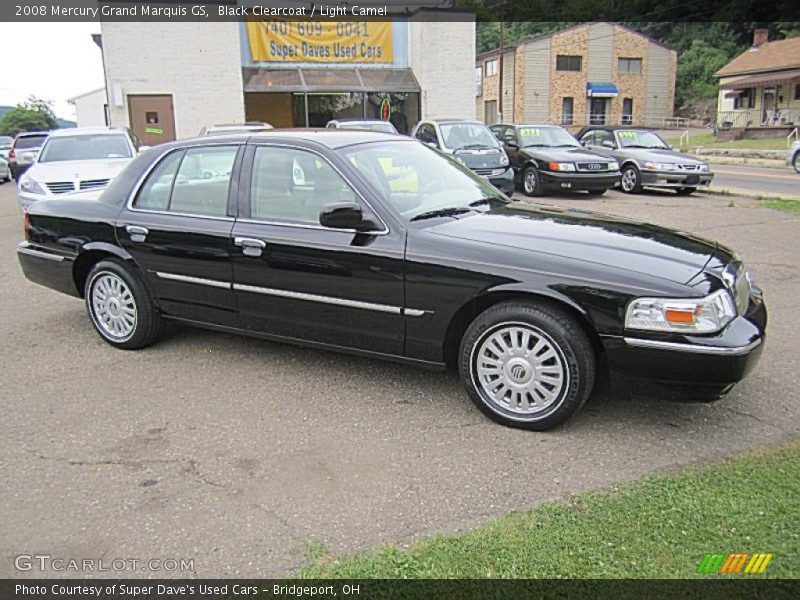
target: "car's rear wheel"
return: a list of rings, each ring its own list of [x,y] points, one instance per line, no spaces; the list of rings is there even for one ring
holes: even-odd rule
[[[641,193],[642,189],[640,171],[635,165],[629,164],[624,167],[622,171],[621,184],[621,188],[623,192],[631,194]]]
[[[521,302],[506,302],[494,306],[481,313],[470,325],[461,342],[459,368],[461,377],[473,402],[488,417],[507,426],[535,430],[545,430],[560,424],[578,411],[587,400],[594,385],[595,373],[595,357],[591,343],[581,326],[565,312],[544,304]]]
[[[525,194],[530,197],[537,197],[542,195],[541,182],[539,174],[536,168],[529,166],[523,171],[522,182],[522,189]]]
[[[143,282],[137,273],[116,260],[105,260],[97,263],[91,270],[87,278],[85,288],[85,301],[92,322],[96,330],[104,340],[113,346],[123,349],[138,349],[153,343],[160,335],[163,329],[163,322]]]
[[[604,189],[591,189],[587,190],[587,194],[591,196],[600,196],[606,193],[607,189],[603,188]]]
[[[697,188],[695,187],[684,187],[680,188],[676,188],[676,194],[686,196],[690,195],[695,192]]]
[[[799,175],[800,173],[800,152],[796,153],[793,159],[793,165],[795,170]]]

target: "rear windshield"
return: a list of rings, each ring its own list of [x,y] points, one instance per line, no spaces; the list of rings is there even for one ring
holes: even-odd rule
[[[79,160],[86,160],[128,158],[132,156],[130,147],[124,135],[115,135],[101,134],[99,135],[80,135],[64,137],[54,137],[50,139],[44,148],[39,158],[39,163]]]
[[[13,138],[6,136],[0,136],[0,149],[9,148],[13,142]]]
[[[47,135],[35,135],[31,136],[21,136],[16,139],[15,149],[24,149],[41,147],[43,143],[47,138]]]

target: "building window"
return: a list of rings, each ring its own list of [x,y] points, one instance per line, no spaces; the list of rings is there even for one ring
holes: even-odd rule
[[[755,88],[748,88],[741,91],[741,92],[738,96],[734,98],[734,109],[752,109],[755,105]]]
[[[491,101],[485,101],[485,110],[484,121],[487,125],[491,125],[497,123],[498,119],[497,107],[497,103],[496,99]]]
[[[493,76],[498,74],[499,70],[499,59],[488,60],[485,64],[485,72],[486,76]]]
[[[624,125],[631,125],[633,122],[633,98],[624,98],[622,106],[622,118],[621,123]]]
[[[619,58],[618,63],[618,74],[641,74],[642,70],[642,58]]]
[[[476,92],[476,96],[483,96],[482,83],[482,76],[483,70],[479,67],[475,69],[475,78]]]
[[[574,71],[578,72],[582,70],[582,56],[578,55],[557,55],[557,62],[556,67],[557,71]]]
[[[800,100],[800,84],[796,84],[794,90],[794,99],[796,100]]]
[[[573,125],[574,105],[574,97],[563,97],[562,100],[562,116],[561,123],[564,125]]]

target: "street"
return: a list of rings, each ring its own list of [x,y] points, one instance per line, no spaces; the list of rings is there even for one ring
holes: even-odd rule
[[[594,397],[580,415],[547,434],[513,430],[490,422],[472,405],[456,375],[188,328],[174,328],[155,346],[136,352],[115,351],[93,331],[82,302],[28,282],[19,271],[15,251],[23,232],[13,184],[2,184],[0,190],[0,301],[3,305],[0,452],[0,577],[64,576],[70,573],[15,571],[15,556],[38,553],[64,558],[194,559],[194,572],[108,572],[92,576],[140,576],[257,577],[282,575],[299,566],[320,543],[332,553],[350,553],[391,542],[403,544],[427,535],[470,528],[492,518],[576,493],[687,465],[705,465],[746,450],[786,442],[800,433],[799,351],[800,268],[797,259],[800,218],[764,207],[746,198],[698,194],[687,198],[663,192],[630,197],[612,190],[600,199],[578,194],[541,201],[620,214],[715,238],[739,250],[765,294],[770,314],[769,339],[758,368],[723,400],[712,404],[681,404],[642,398]],[[788,169],[749,184],[792,187]],[[735,167],[719,167],[718,182],[742,180]]]
[[[736,165],[723,165],[713,164],[712,169],[715,174],[711,189],[716,190],[728,189],[733,193],[742,193],[767,197],[800,198],[800,176],[790,167],[781,169]]]

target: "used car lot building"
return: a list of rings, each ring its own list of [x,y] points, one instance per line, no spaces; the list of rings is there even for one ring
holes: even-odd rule
[[[424,9],[408,15],[392,15],[388,21],[351,22],[335,21],[310,23],[271,21],[192,23],[152,23],[102,22],[102,44],[111,126],[130,127],[146,146],[195,135],[210,122],[266,121],[276,127],[324,127],[331,119],[347,117],[388,118],[401,133],[408,133],[420,119],[456,115],[474,115],[472,70],[475,58],[475,23],[471,16],[457,21],[434,21]]]
[[[572,126],[615,124],[660,125],[668,124],[673,115],[677,58],[677,52],[648,37],[621,25],[605,22],[584,24],[505,47],[503,61],[503,92],[502,107],[498,105],[499,49],[478,55],[476,63],[476,115],[490,125],[498,122],[500,113],[505,122],[549,124]]]

